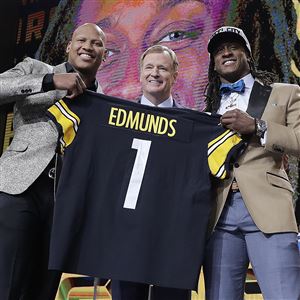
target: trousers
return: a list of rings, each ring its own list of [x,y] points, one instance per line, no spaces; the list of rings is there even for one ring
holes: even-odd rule
[[[296,300],[300,299],[300,257],[297,245],[297,234],[292,232],[286,233],[265,234],[258,229],[250,215],[245,205],[240,192],[236,192],[231,194],[227,200],[215,230],[212,234],[207,245],[204,263],[204,271],[206,298],[208,300],[226,300],[231,299],[238,300],[244,298],[244,287],[247,269],[250,261],[257,280],[265,300]]]
[[[112,282],[112,299],[115,300],[191,300],[191,291],[187,290],[171,288],[160,287],[156,286],[151,287],[151,292],[149,292],[150,286],[146,284],[130,282],[114,280]]]
[[[52,271],[48,271],[48,257],[50,236],[52,221],[54,201],[54,182],[48,175],[48,167],[31,186],[24,193],[17,195],[12,195],[0,192],[0,291],[1,299],[6,300],[53,300],[55,297],[61,274],[60,272]]]

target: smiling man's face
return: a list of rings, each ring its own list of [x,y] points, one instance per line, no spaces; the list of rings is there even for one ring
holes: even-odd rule
[[[160,53],[150,53],[145,56],[141,66],[141,72],[140,79],[142,86],[142,91],[146,98],[156,105],[161,103],[170,97],[172,87],[175,82],[178,73],[174,69],[173,62],[169,54],[165,51]]]
[[[244,46],[240,43],[236,41],[225,41],[218,44],[213,52],[213,56],[215,65],[215,71],[219,74],[221,82],[228,83],[232,83],[237,81],[243,77],[250,73],[250,68],[248,60],[249,60],[249,56],[246,51]]]
[[[98,27],[93,24],[86,24],[77,28],[73,33],[72,38],[67,47],[66,51],[68,54],[68,62],[78,71],[82,74],[91,74],[95,76],[100,65],[102,61],[105,51],[105,37],[102,31]]]

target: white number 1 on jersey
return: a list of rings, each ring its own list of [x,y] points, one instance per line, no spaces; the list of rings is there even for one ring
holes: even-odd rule
[[[130,209],[135,209],[141,186],[148,158],[151,144],[151,141],[134,138],[132,144],[132,149],[137,149],[137,152],[133,168],[126,195],[123,207]]]

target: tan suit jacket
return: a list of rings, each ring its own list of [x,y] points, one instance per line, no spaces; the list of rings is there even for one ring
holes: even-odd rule
[[[282,166],[282,154],[300,156],[300,88],[296,85],[275,83],[272,88],[262,85],[256,81],[253,87],[250,97],[247,111],[250,115],[267,121],[267,136],[266,145],[263,147],[257,137],[252,137],[247,148],[235,164],[234,164],[230,179],[217,183],[215,202],[212,218],[212,226],[215,226],[219,218],[228,195],[233,178],[236,178],[241,193],[246,206],[255,223],[260,230],[265,233],[288,232],[297,232],[297,228],[292,200],[293,190],[286,173]]]
[[[0,191],[10,194],[19,194],[25,191],[38,177],[47,166],[53,157],[57,146],[58,134],[56,127],[45,115],[47,109],[57,101],[66,95],[67,91],[55,90],[43,93],[42,86],[44,75],[48,73],[66,73],[66,67],[65,63],[56,66],[52,66],[31,58],[27,58],[18,64],[13,68],[1,74],[0,75],[0,105],[8,103],[15,102],[14,109],[14,118],[13,122],[14,136],[10,145],[0,158]],[[97,92],[103,92],[99,84]]]

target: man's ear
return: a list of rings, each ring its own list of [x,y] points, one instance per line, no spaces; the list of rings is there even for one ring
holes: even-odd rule
[[[178,75],[178,71],[176,71],[176,73],[175,71],[173,75],[174,81],[175,84],[176,82],[176,80]]]
[[[66,53],[69,53],[70,51],[71,45],[71,41],[69,41],[67,46],[66,49]]]
[[[251,55],[247,50],[246,53],[246,58],[248,63],[250,63],[251,59]]]
[[[109,50],[107,49],[105,49],[102,59],[103,62],[105,62],[107,58]]]
[[[209,63],[209,67],[210,69],[212,65],[213,67],[213,71],[216,71],[216,65],[213,59],[213,62],[211,59]]]

